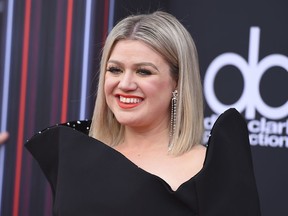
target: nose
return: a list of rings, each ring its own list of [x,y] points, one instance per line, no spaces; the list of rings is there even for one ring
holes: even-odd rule
[[[132,91],[137,89],[137,86],[135,78],[133,73],[131,72],[124,72],[120,78],[119,84],[118,85],[119,89],[123,90],[124,91]]]

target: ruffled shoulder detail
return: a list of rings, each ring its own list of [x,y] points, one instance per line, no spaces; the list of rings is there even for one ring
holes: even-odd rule
[[[209,139],[205,162],[203,167],[196,179],[196,188],[198,196],[199,206],[199,214],[205,216],[227,215],[239,216],[260,216],[260,209],[258,193],[254,173],[248,131],[246,121],[236,109],[232,108],[226,111],[218,117],[211,131],[211,135]]]
[[[46,128],[40,131],[33,136],[32,135],[31,139],[27,140],[28,143],[33,137],[43,133],[50,129],[55,128],[61,126],[65,126],[71,128],[75,130],[83,133],[87,135],[89,134],[89,132],[91,124],[91,120],[79,120],[75,121],[71,121],[64,123],[57,124]]]
[[[40,166],[51,186],[53,194],[55,195],[57,184],[58,169],[59,157],[59,153],[60,143],[62,143],[63,136],[63,132],[65,131],[69,134],[71,134],[66,137],[72,137],[72,135],[76,137],[82,135],[88,138],[88,135],[91,123],[91,120],[85,120],[81,121],[71,121],[66,123],[58,124],[50,127],[44,128],[46,129],[40,131],[33,136],[28,140],[25,144],[26,149],[31,153],[36,160]],[[68,129],[68,131],[64,130]]]

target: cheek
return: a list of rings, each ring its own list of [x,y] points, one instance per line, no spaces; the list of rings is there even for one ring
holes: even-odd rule
[[[163,81],[162,79],[162,81],[150,83],[146,87],[146,89],[147,95],[148,93],[150,97],[154,98],[155,101],[156,99],[157,104],[159,103],[163,105],[171,104],[170,103],[170,101],[172,97],[172,92],[174,89],[174,85],[169,81]]]
[[[113,91],[113,90],[117,84],[115,80],[107,75],[105,76],[104,85],[104,89],[105,97],[109,96],[109,93],[110,95]]]
[[[165,96],[165,94],[170,96],[175,89],[175,81],[174,81],[171,79],[165,79],[167,80],[163,80],[158,83],[159,84],[154,86],[157,86],[158,91],[162,92]]]
[[[106,79],[106,78],[105,76],[104,87],[104,94],[106,103],[110,110],[113,110],[113,101],[112,96],[113,98],[113,93],[114,85],[111,79]]]

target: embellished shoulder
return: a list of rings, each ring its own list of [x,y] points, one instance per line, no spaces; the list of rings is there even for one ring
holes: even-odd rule
[[[40,131],[33,136],[28,140],[26,141],[29,142],[33,137],[43,133],[51,129],[56,128],[60,126],[63,126],[71,128],[75,130],[83,133],[87,135],[89,134],[89,132],[91,124],[91,120],[85,119],[87,120],[81,120],[71,121],[54,125],[46,128]]]
[[[52,191],[55,196],[57,186],[59,155],[59,150],[61,147],[61,142],[63,146],[67,142],[62,140],[71,138],[72,139],[76,137],[84,137],[89,140],[89,136],[88,136],[91,123],[91,120],[85,120],[81,121],[71,121],[66,123],[58,124],[44,129],[40,131],[33,136],[28,140],[25,144],[26,149],[31,153],[36,160],[40,166],[51,186]]]
[[[62,126],[66,126],[83,133],[87,135],[88,135],[90,128],[91,124],[91,120],[81,120],[83,121],[78,120],[76,121],[71,121],[66,123],[60,124],[57,126],[61,125]]]

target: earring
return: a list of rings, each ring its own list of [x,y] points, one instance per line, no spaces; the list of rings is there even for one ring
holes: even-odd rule
[[[171,110],[170,125],[170,141],[171,141],[174,135],[176,126],[176,120],[177,108],[178,92],[179,91],[175,90],[172,93],[171,106]],[[171,143],[169,143],[169,150],[171,150],[172,146],[171,147]]]

